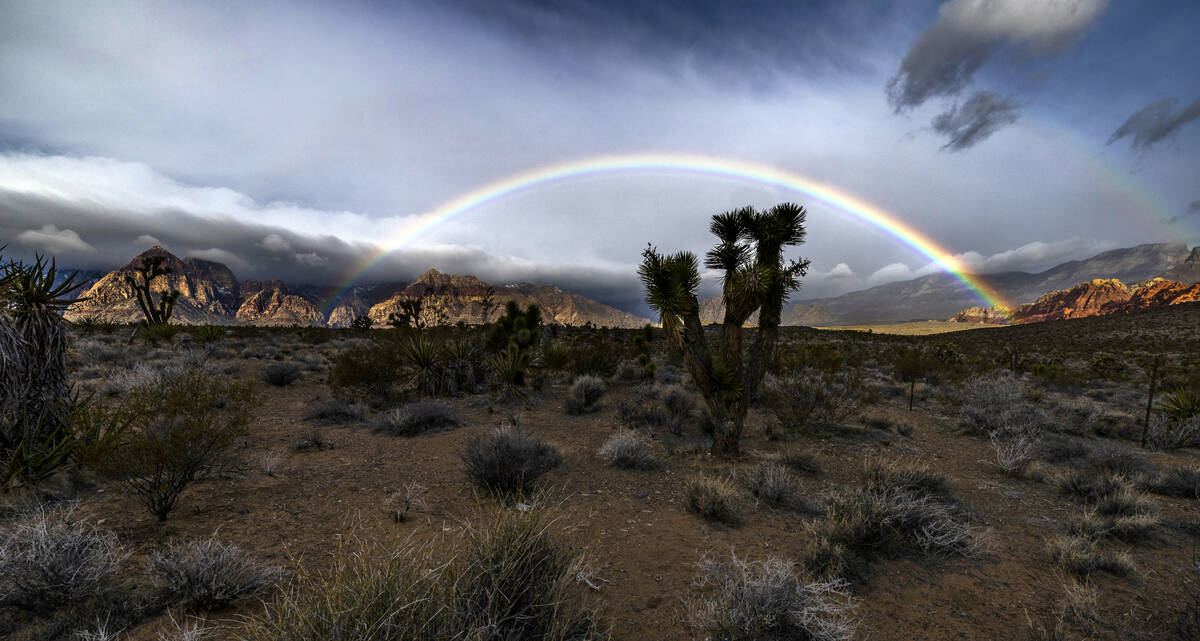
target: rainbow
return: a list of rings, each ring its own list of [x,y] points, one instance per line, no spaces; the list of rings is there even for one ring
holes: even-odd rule
[[[423,233],[445,221],[501,199],[549,184],[587,176],[655,172],[695,174],[735,180],[801,194],[820,202],[837,212],[868,224],[896,239],[953,276],[971,290],[984,305],[1007,310],[1013,307],[1004,297],[974,275],[951,253],[892,213],[846,192],[796,173],[766,165],[728,158],[676,153],[642,153],[589,157],[536,168],[507,176],[479,187],[412,219],[385,242],[382,249],[371,254],[352,269],[327,299],[327,306],[345,294],[353,284],[388,255],[402,248]]]

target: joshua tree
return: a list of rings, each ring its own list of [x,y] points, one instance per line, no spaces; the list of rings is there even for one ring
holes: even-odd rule
[[[731,457],[739,454],[739,441],[749,403],[759,387],[774,350],[784,301],[799,285],[809,266],[809,260],[784,261],[783,249],[805,242],[805,208],[792,203],[783,203],[761,212],[749,207],[714,215],[710,229],[719,241],[706,255],[705,266],[722,273],[725,314],[717,349],[711,349],[700,320],[696,290],[700,283],[698,257],[687,251],[664,256],[653,247],[646,247],[638,273],[647,293],[647,302],[658,312],[669,340],[680,348],[685,363],[703,397],[714,424],[712,454]],[[742,338],[743,324],[757,311],[760,316],[754,340],[744,354]]]
[[[150,326],[158,326],[168,324],[176,301],[180,295],[179,291],[170,289],[161,293],[157,304],[154,303],[151,291],[151,286],[156,277],[168,275],[172,269],[168,266],[163,266],[166,257],[161,255],[143,257],[140,265],[135,267],[135,274],[126,274],[125,279],[126,283],[133,289],[139,306],[145,317],[145,325]]]

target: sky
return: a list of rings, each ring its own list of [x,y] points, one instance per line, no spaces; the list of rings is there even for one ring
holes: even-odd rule
[[[798,299],[833,295],[937,271],[929,258],[871,224],[809,195],[727,176],[649,169],[572,176],[492,199],[443,221],[430,218],[443,204],[511,175],[600,156],[680,154],[768,166],[827,185],[889,213],[977,272],[1036,271],[1113,248],[1152,242],[1200,243],[1200,4],[1190,0],[967,0],[895,2],[460,1],[430,2],[0,2],[0,238],[6,257],[50,253],[64,266],[113,269],[155,243],[174,253],[226,262],[240,278],[274,278],[333,287],[348,282],[370,258],[392,249],[356,282],[406,281],[431,268],[495,281],[553,283],[631,311],[646,312],[634,271],[647,242],[666,250],[707,250],[709,216],[735,207],[793,201],[809,207],[808,242],[793,253],[813,260]]]

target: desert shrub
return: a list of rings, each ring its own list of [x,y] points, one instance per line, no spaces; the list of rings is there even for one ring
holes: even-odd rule
[[[1003,436],[1012,435],[1038,435],[1048,422],[1046,415],[1027,401],[1028,391],[1026,385],[1018,378],[1009,373],[977,377],[966,381],[959,390],[958,398],[963,425],[967,432],[985,435],[999,434]]]
[[[1100,472],[1090,469],[1069,469],[1056,479],[1055,484],[1059,493],[1080,503],[1093,503],[1103,498],[1121,491],[1127,490],[1130,486],[1128,481],[1122,476]]]
[[[782,378],[772,377],[764,380],[762,392],[764,402],[785,429],[794,430],[802,429],[813,423],[839,423],[855,413],[860,406],[863,387],[861,376],[857,369],[818,372],[804,368]]]
[[[1172,450],[1187,447],[1200,447],[1200,414],[1196,414],[1186,417],[1179,417],[1163,412],[1152,416],[1146,430],[1146,441],[1149,446],[1161,450]]]
[[[469,479],[478,486],[499,493],[521,492],[531,488],[538,478],[561,464],[562,456],[556,448],[524,432],[517,425],[506,425],[495,430],[485,438],[475,436],[470,439],[461,455]]]
[[[176,379],[138,390],[129,396],[128,402],[139,409],[140,424],[121,448],[103,464],[102,471],[117,478],[138,497],[149,511],[164,522],[185,488],[216,462],[245,430],[258,399],[253,387],[193,372]]]
[[[622,430],[609,437],[598,451],[599,456],[607,460],[615,467],[636,470],[652,470],[660,467],[660,462],[651,454],[649,442],[639,433],[632,430]]]
[[[716,562],[706,557],[697,562],[698,575],[692,583],[699,589],[712,591],[711,597],[693,599],[688,610],[689,625],[711,638],[732,641],[758,641],[770,639],[796,639],[816,641],[847,641],[853,637],[857,622],[854,613],[854,602],[845,583],[837,580],[809,582],[800,577],[794,562],[773,557],[757,562],[747,562],[732,554],[729,562]]]
[[[298,364],[290,362],[282,362],[280,363],[272,363],[265,368],[262,378],[264,382],[276,387],[282,387],[287,386],[299,379],[301,375],[301,368]]]
[[[299,580],[268,605],[264,614],[251,618],[239,637],[244,641],[324,641],[328,639],[371,639],[375,641],[425,641],[431,639],[558,641],[583,641],[608,639],[607,628],[598,611],[591,607],[581,589],[582,563],[553,533],[539,510],[506,510],[491,518],[486,526],[471,526],[457,554],[448,554],[433,543],[407,543],[395,548],[344,547],[335,553],[329,571],[300,573]]]
[[[328,401],[319,403],[310,407],[303,415],[304,420],[324,425],[339,425],[364,421],[366,410],[364,405],[352,403],[344,398],[335,398]]]
[[[1034,459],[1034,453],[1037,447],[1037,440],[1031,437],[1022,435],[1009,438],[1004,438],[994,432],[990,439],[995,456],[996,465],[1004,472],[1010,474],[1021,474]]]
[[[572,385],[565,405],[566,413],[570,415],[577,415],[594,412],[600,409],[600,400],[606,389],[602,380],[594,376],[587,375],[578,377]]]
[[[1188,467],[1173,467],[1156,475],[1144,483],[1145,488],[1153,493],[1171,497],[1195,499],[1200,500],[1200,470]]]
[[[80,602],[96,591],[100,584],[113,574],[125,558],[115,535],[110,532],[102,532],[81,521],[74,520],[72,508],[50,508],[42,506],[10,524],[0,536],[0,596],[0,605],[15,607],[37,613],[44,613],[65,605]]]
[[[689,479],[684,488],[685,506],[688,511],[696,514],[711,523],[736,527],[741,521],[741,517],[735,505],[737,492],[734,486],[725,479],[697,476]]]
[[[1153,465],[1145,458],[1127,448],[1116,446],[1109,446],[1093,449],[1085,461],[1086,467],[1098,473],[1120,476],[1132,480],[1151,473],[1155,470]]]
[[[293,444],[293,449],[297,451],[306,451],[332,449],[334,446],[334,442],[326,437],[318,429],[310,429],[303,434],[305,435]]]
[[[443,431],[457,427],[460,423],[446,403],[424,400],[412,402],[394,410],[375,426],[375,431],[397,436],[416,436]]]
[[[635,391],[635,400],[631,402],[623,401],[618,404],[618,417],[621,422],[633,427],[657,427],[664,428],[676,435],[681,435],[686,425],[694,419],[695,400],[679,385],[657,385],[648,383],[638,386]]]
[[[818,514],[822,512],[820,508],[804,498],[802,490],[797,479],[790,469],[778,463],[761,463],[747,471],[744,476],[744,481],[748,489],[758,502],[771,508]]]
[[[616,372],[621,362],[622,354],[620,350],[613,349],[609,346],[593,341],[575,343],[569,350],[569,370],[574,376],[590,375],[605,378],[612,377]]]
[[[1105,514],[1098,510],[1092,510],[1072,519],[1068,525],[1068,531],[1072,535],[1090,539],[1113,538],[1132,543],[1147,539],[1162,523],[1153,512],[1124,514]]]
[[[1123,552],[1107,554],[1100,550],[1093,539],[1084,538],[1076,536],[1058,536],[1048,541],[1047,546],[1052,559],[1064,570],[1073,574],[1085,576],[1096,571],[1103,571],[1118,576],[1126,576],[1133,571],[1133,563],[1128,554]]]
[[[189,600],[205,610],[220,609],[239,597],[262,593],[280,577],[279,568],[263,564],[251,558],[237,546],[219,541],[215,533],[207,539],[175,544],[153,554],[148,567],[158,581],[177,598]]]
[[[976,538],[967,526],[967,511],[952,495],[946,478],[918,465],[897,465],[873,459],[866,464],[860,485],[853,489],[833,493],[826,500],[826,519],[812,526],[809,532],[813,537],[827,539],[825,543],[810,543],[810,547],[821,554],[805,556],[812,572],[827,572],[841,568],[843,572],[851,573],[854,560],[866,562],[876,555],[916,550],[926,555],[974,555],[977,550]]]
[[[331,388],[340,396],[354,396],[376,398],[386,398],[391,396],[399,379],[399,356],[394,345],[379,341],[365,346],[353,347],[336,354],[331,360],[331,367],[328,381]]]
[[[949,503],[953,502],[948,476],[932,471],[927,466],[919,463],[900,463],[888,461],[882,458],[870,458],[863,465],[862,482],[867,490],[881,492],[892,490],[899,490],[913,495],[931,497]]]
[[[1051,432],[1046,432],[1037,441],[1035,449],[1035,455],[1038,460],[1049,463],[1061,463],[1087,459],[1092,453],[1092,448],[1077,437]]]
[[[796,447],[790,447],[781,451],[777,456],[778,462],[797,473],[809,476],[818,476],[822,474],[821,466],[813,455],[803,451]]]

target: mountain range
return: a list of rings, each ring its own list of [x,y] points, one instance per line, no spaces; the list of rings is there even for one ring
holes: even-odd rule
[[[834,297],[802,300],[785,306],[782,321],[788,325],[844,325],[870,323],[885,323],[948,318],[970,310],[969,320],[985,320],[980,316],[998,313],[980,308],[978,295],[955,276],[941,272],[910,280],[890,283]],[[1156,277],[1188,284],[1200,281],[1200,246],[1191,250],[1183,243],[1155,243],[1107,251],[1087,259],[1067,262],[1037,273],[1015,271],[989,274],[972,274],[971,278],[984,284],[1016,307],[1022,303],[1033,302],[1048,293],[1068,290],[1079,284],[1101,279],[1115,279],[1127,283],[1140,283]],[[724,309],[719,296],[701,301],[702,321],[719,322]]]
[[[493,320],[510,300],[521,306],[538,305],[546,323],[636,328],[651,321],[551,285],[515,284],[495,287],[472,276],[457,276],[430,270],[411,283],[388,283],[355,288],[329,302],[326,291],[310,285],[291,286],[279,280],[242,281],[223,263],[194,258],[181,259],[157,245],[136,257],[126,265],[107,274],[83,273],[78,276],[82,300],[70,306],[65,315],[68,320],[93,317],[120,322],[133,322],[143,319],[127,279],[148,256],[162,256],[170,272],[154,281],[152,288],[156,293],[172,289],[180,292],[171,320],[188,324],[238,324],[348,327],[358,316],[368,316],[377,327],[386,325],[389,314],[400,311],[402,301],[423,297],[423,316],[447,324],[484,322],[485,299],[490,295],[494,305],[490,313]]]
[[[158,292],[171,288],[181,292],[173,317],[177,322],[226,324],[348,326],[358,317],[368,316],[376,327],[386,325],[389,315],[400,311],[402,301],[421,298],[431,323],[483,323],[489,293],[494,304],[491,319],[509,300],[523,306],[537,303],[548,323],[639,328],[650,320],[551,285],[515,284],[495,287],[471,275],[448,275],[432,269],[409,283],[385,283],[355,287],[331,299],[328,291],[317,286],[288,284],[278,280],[240,281],[225,264],[196,258],[179,258],[160,247],[153,247],[114,272],[81,272],[76,275],[85,299],[68,309],[67,318],[94,316],[127,323],[142,318],[125,277],[147,256],[162,255],[171,272],[153,286]],[[977,294],[954,275],[938,273],[827,298],[801,300],[784,306],[784,325],[840,325],[944,319],[961,322],[1024,323],[1101,314],[1122,313],[1200,299],[1200,247],[1190,249],[1184,244],[1156,243],[1107,251],[1087,259],[1067,262],[1038,273],[1014,272],[971,275],[1014,305],[1012,310],[979,307]],[[720,296],[701,300],[701,321],[720,322],[724,310]]]

